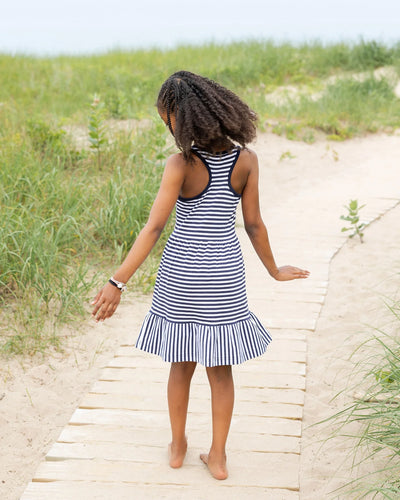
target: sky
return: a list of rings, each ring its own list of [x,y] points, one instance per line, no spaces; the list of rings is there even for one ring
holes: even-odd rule
[[[400,0],[204,0],[198,1],[164,0],[0,0],[0,52],[43,55],[97,53],[119,48],[125,49],[158,47],[167,48],[186,43],[197,44],[211,41],[218,42],[258,38],[297,43],[316,39],[328,43],[339,41],[354,41],[374,39],[389,44],[400,41]]]

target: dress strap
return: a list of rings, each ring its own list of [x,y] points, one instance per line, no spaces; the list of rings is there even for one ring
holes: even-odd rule
[[[242,150],[241,146],[237,145],[231,148],[231,149],[213,153],[214,152],[207,151],[195,145],[193,145],[191,149],[195,154],[199,153],[201,156],[208,157],[216,158],[217,159],[227,155],[231,154],[236,150]]]

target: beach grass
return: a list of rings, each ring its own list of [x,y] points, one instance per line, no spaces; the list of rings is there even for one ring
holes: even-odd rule
[[[400,339],[397,333],[400,325],[400,301],[394,301],[388,306],[393,319],[383,328],[372,328],[373,334],[361,346],[363,354],[355,366],[351,378],[357,381],[356,385],[346,389],[342,393],[352,394],[353,402],[324,421],[330,428],[331,437],[340,436],[351,440],[350,452],[354,479],[345,483],[343,487],[332,492],[334,498],[342,497],[358,499],[367,498],[384,498],[394,500],[400,498]]]
[[[291,98],[280,104],[268,103],[260,103],[258,109],[263,109],[264,116],[268,118],[265,123],[270,124],[272,131],[293,140],[303,140],[307,142],[313,142],[317,132],[323,132],[331,140],[344,140],[365,133],[372,133],[384,130],[390,132],[396,128],[400,127],[400,100],[395,94],[392,85],[385,79],[377,79],[371,74],[362,81],[358,81],[351,78],[338,79],[335,83],[329,84],[317,100],[311,93],[304,94]]]
[[[338,73],[368,71],[384,66],[392,66],[400,73],[400,43],[391,47],[372,41],[349,44],[342,43],[325,46],[317,41],[295,46],[288,43],[277,44],[272,41],[252,41],[225,45],[209,44],[200,47],[184,46],[171,50],[139,50],[131,52],[112,52],[100,55],[72,57],[66,56],[47,58],[0,55],[0,102],[6,102],[31,115],[49,115],[85,122],[86,116],[85,109],[89,96],[98,93],[106,103],[111,115],[118,118],[142,118],[154,110],[154,103],[160,84],[172,72],[181,69],[197,72],[216,80],[234,90],[251,101],[255,90],[260,88],[264,94],[280,85],[295,84],[308,85],[312,88],[320,88],[321,80]]]
[[[58,326],[75,320],[85,313],[88,297],[120,262],[145,223],[161,177],[165,159],[172,151],[164,125],[157,117],[155,102],[159,86],[171,72],[181,69],[197,72],[214,79],[234,90],[258,112],[260,127],[291,138],[313,142],[317,133],[323,133],[333,140],[343,140],[354,135],[400,127],[400,100],[394,93],[395,81],[385,77],[376,78],[372,71],[383,66],[391,68],[392,74],[400,76],[400,43],[389,47],[377,42],[342,43],[326,46],[316,42],[295,46],[288,43],[278,44],[271,41],[253,41],[226,45],[210,44],[200,47],[184,46],[171,50],[141,50],[130,52],[113,51],[102,55],[43,57],[0,55],[0,352],[6,355],[42,352],[49,346],[59,347]],[[89,147],[89,121],[94,95],[103,105],[106,142],[93,152]],[[172,219],[153,255],[135,278],[134,285],[141,291],[151,289],[161,249],[173,223]],[[266,97],[272,92],[288,84],[299,90],[297,97],[274,103]],[[351,72],[364,73],[361,79],[350,78]],[[111,123],[124,125],[112,130]]]

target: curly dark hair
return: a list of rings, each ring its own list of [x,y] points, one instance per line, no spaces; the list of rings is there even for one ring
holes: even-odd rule
[[[234,93],[216,82],[205,77],[186,71],[178,71],[170,76],[163,84],[158,95],[157,104],[159,111],[166,113],[168,126],[175,139],[176,144],[186,160],[191,160],[191,148],[194,144],[200,148],[212,152],[216,151],[221,144],[237,143],[244,147],[256,137],[256,128],[257,114]],[[175,127],[173,132],[171,125],[171,114],[175,115]]]

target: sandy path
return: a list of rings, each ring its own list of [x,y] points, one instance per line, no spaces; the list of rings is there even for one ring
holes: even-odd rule
[[[121,307],[112,323],[97,325],[88,320],[79,331],[63,330],[65,353],[51,353],[46,359],[38,355],[33,358],[17,358],[1,362],[0,369],[0,498],[4,500],[18,500],[27,483],[32,477],[37,467],[70,418],[74,410],[83,396],[98,377],[101,367],[107,364],[117,348],[129,333],[131,329],[136,332],[148,307],[149,298],[143,297],[136,299],[132,296]],[[122,320],[125,327],[120,327]]]
[[[115,349],[132,330],[137,331],[148,305],[132,300],[133,306],[127,302],[119,309],[118,316],[106,325],[89,325],[83,334],[71,339],[65,355],[56,355],[48,360],[12,361],[2,366],[3,398],[0,403],[1,437],[2,450],[6,450],[0,458],[1,470],[5,471],[0,488],[1,498],[17,499],[51,444],[57,437],[61,429],[68,421],[77,403],[96,379],[100,367],[105,365]],[[327,238],[339,231],[342,224],[338,216],[343,213],[342,205],[352,198],[359,198],[361,194],[367,194],[373,198],[374,193],[379,191],[378,183],[385,185],[391,182],[394,166],[393,158],[399,150],[399,137],[378,135],[337,144],[320,141],[313,145],[293,142],[270,134],[260,135],[255,148],[259,155],[261,168],[261,201],[266,223],[269,227],[273,248],[280,248],[281,242],[300,229],[306,242],[309,227],[315,220],[324,221]],[[284,260],[308,267],[313,271],[313,259],[302,251],[300,242],[284,255],[277,254],[279,263]],[[334,191],[338,201],[336,211],[327,211],[324,204],[327,194]],[[321,471],[317,471],[317,477],[301,485],[304,491],[314,487]],[[309,374],[314,365],[320,366],[318,351],[316,356],[309,356]],[[281,155],[289,150],[294,158],[280,161]],[[318,394],[324,388],[314,387],[310,382],[310,390]],[[304,465],[304,477],[310,477],[307,460]],[[398,248],[399,240],[391,233]],[[380,258],[375,265],[384,265]],[[356,308],[363,309],[363,304],[357,304]],[[385,218],[378,224],[385,225]]]
[[[368,369],[370,357],[379,351],[376,345],[359,350],[349,359],[350,355],[375,334],[374,328],[378,328],[389,334],[398,335],[398,322],[393,323],[393,317],[385,306],[385,301],[400,300],[400,252],[400,205],[367,228],[365,244],[361,245],[355,240],[346,244],[334,258],[331,265],[328,292],[315,332],[309,336],[307,381],[304,413],[300,479],[302,498],[309,500],[318,500],[329,497],[328,493],[344,485],[352,479],[373,472],[378,466],[370,461],[357,470],[350,471],[354,441],[341,438],[327,439],[332,437],[332,425],[310,427],[315,423],[334,414],[353,402],[354,386],[363,382],[362,372]],[[332,497],[351,498],[343,490]],[[346,427],[347,432],[357,432],[357,425]],[[345,392],[332,402],[332,397],[346,388]],[[356,362],[361,363],[357,369]]]

